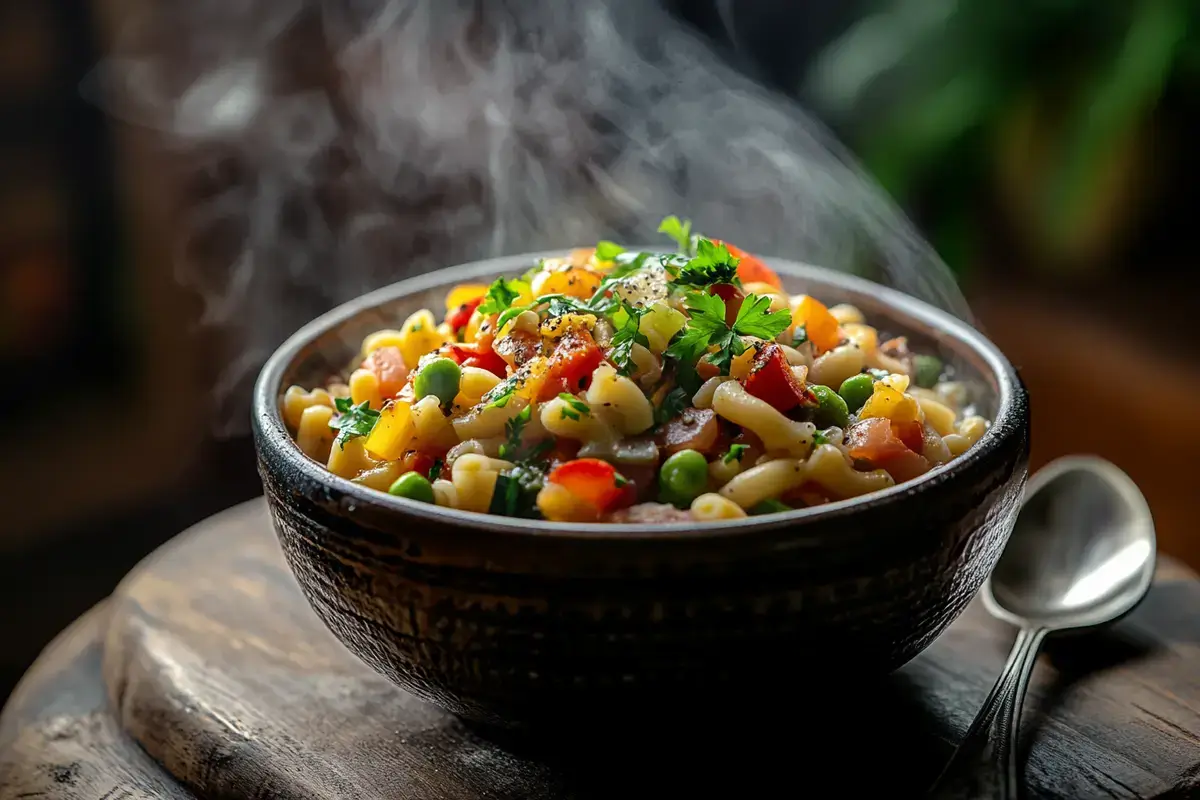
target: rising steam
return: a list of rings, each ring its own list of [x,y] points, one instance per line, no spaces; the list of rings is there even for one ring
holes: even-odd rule
[[[697,229],[729,238],[749,250],[862,273],[966,316],[967,308],[942,262],[823,129],[801,110],[738,76],[676,21],[649,0],[325,0],[162,0],[151,18],[134,20],[110,58],[94,74],[92,97],[117,118],[155,128],[190,174],[176,267],[179,279],[206,298],[205,323],[234,331],[239,344],[217,386],[220,435],[243,433],[250,385],[261,362],[290,332],[320,312],[367,290],[442,266],[489,256],[586,244],[601,238],[658,242],[657,222],[667,212],[692,218]]]

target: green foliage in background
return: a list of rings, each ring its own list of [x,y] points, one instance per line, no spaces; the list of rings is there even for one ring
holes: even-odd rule
[[[1138,183],[1147,131],[1166,87],[1175,79],[1195,85],[1200,77],[1200,0],[883,0],[822,52],[807,77],[806,95],[847,135],[869,169],[901,203],[923,192],[937,203],[930,215],[935,245],[952,267],[961,270],[971,258],[977,200],[983,185],[1009,185],[1008,203],[1024,221],[1034,248],[1049,260],[1085,260],[1126,210],[1120,198]]]

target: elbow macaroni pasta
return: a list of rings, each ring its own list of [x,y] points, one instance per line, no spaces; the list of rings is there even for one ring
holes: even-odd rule
[[[624,522],[717,521],[859,497],[912,479],[967,452],[987,434],[990,422],[977,412],[972,386],[935,358],[909,349],[909,339],[880,329],[854,304],[825,305],[811,294],[790,294],[762,261],[711,239],[681,236],[688,253],[626,253],[612,243],[541,262],[524,275],[456,286],[446,296],[444,318],[425,308],[362,339],[358,364],[315,389],[290,385],[279,398],[281,415],[300,451],[336,475],[368,487],[457,509],[568,522]]]

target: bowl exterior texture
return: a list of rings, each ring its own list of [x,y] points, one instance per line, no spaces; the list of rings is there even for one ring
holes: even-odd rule
[[[851,515],[809,518],[765,532],[634,547],[611,540],[538,541],[535,537],[513,537],[416,518],[390,521],[263,458],[259,466],[283,551],[312,607],[343,643],[369,665],[403,687],[470,720],[496,726],[525,726],[567,714],[621,713],[652,700],[666,703],[714,693],[785,693],[812,680],[852,679],[892,671],[922,651],[964,610],[996,562],[1014,522],[1026,470],[1028,439],[1025,423],[1009,429],[987,455],[925,490],[856,508]]]

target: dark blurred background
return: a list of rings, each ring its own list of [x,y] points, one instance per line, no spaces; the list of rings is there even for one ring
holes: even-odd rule
[[[1200,6],[1192,0],[870,1],[674,0],[670,12],[710,40],[722,58],[763,85],[798,99],[855,152],[875,179],[902,205],[956,275],[981,325],[1021,369],[1034,398],[1034,461],[1083,450],[1111,458],[1139,481],[1155,512],[1161,549],[1200,569],[1200,536],[1191,520],[1191,493],[1200,433],[1200,383],[1190,323],[1199,309],[1193,275],[1200,111]],[[4,697],[45,643],[114,586],[139,559],[193,522],[261,492],[247,435],[209,425],[213,383],[225,379],[231,350],[218,327],[196,327],[206,306],[173,268],[181,232],[171,209],[196,188],[196,178],[164,167],[171,155],[149,131],[115,121],[81,95],[81,82],[109,53],[124,22],[154,0],[8,0],[0,6],[0,360],[9,424],[0,469],[0,696]]]

